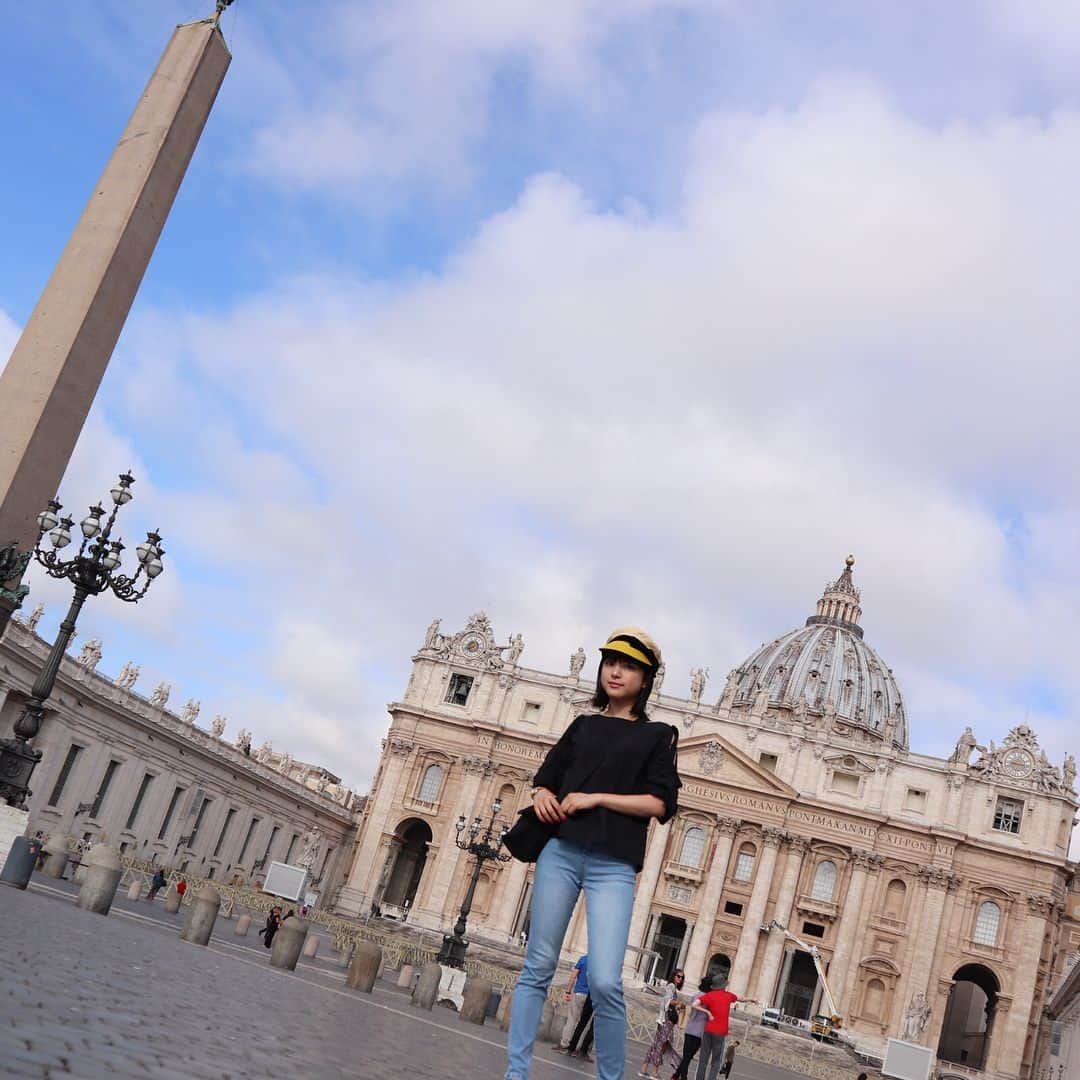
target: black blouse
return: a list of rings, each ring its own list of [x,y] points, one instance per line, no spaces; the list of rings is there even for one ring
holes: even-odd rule
[[[646,723],[598,714],[579,715],[549,751],[533,782],[554,792],[560,799],[573,792],[657,796],[665,805],[659,822],[667,822],[677,811],[677,790],[682,786],[677,769],[676,749],[679,732],[673,726],[659,723]],[[583,847],[603,849],[612,856],[632,863],[638,871],[643,865],[649,819],[599,807],[575,814],[555,828],[556,836]]]

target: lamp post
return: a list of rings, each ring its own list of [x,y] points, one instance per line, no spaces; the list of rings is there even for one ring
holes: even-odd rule
[[[501,851],[504,829],[496,830],[496,820],[503,806],[500,799],[493,801],[491,817],[485,829],[479,816],[467,825],[465,815],[460,816],[456,826],[456,846],[474,857],[475,862],[470,882],[452,933],[444,936],[443,945],[438,957],[438,962],[450,967],[462,968],[469,943],[465,937],[468,918],[484,863],[493,860],[506,863],[511,857],[509,853]]]
[[[74,586],[74,597],[47,658],[31,690],[31,695],[14,726],[14,738],[0,740],[0,795],[11,807],[22,808],[31,792],[28,785],[32,773],[42,754],[29,745],[40,729],[45,713],[45,703],[51,694],[65,651],[74,633],[78,616],[87,598],[109,591],[125,602],[138,602],[163,569],[161,536],[152,531],[136,549],[139,566],[133,575],[118,573],[124,544],[111,536],[118,511],[132,499],[131,487],[135,478],[124,472],[111,491],[112,509],[104,523],[105,509],[99,504],[93,505],[81,523],[82,541],[75,556],[64,561],[60,552],[71,543],[72,517],[59,517],[62,505],[54,499],[38,517],[39,537],[35,550],[18,558],[37,561],[52,578],[69,580]],[[47,532],[53,549],[47,551],[42,545]]]

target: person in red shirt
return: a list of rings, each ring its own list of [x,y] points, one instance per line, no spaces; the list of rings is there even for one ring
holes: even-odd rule
[[[706,1013],[707,1018],[702,1042],[696,1080],[716,1080],[724,1063],[724,1048],[729,1029],[729,1018],[731,1006],[741,1000],[751,1004],[758,1004],[752,999],[742,999],[726,989],[720,988],[706,993],[692,1003],[693,1010]]]

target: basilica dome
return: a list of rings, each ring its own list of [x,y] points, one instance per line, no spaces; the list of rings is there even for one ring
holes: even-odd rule
[[[853,556],[849,556],[840,578],[827,586],[814,614],[804,626],[763,645],[730,674],[725,693],[726,703],[737,710],[752,708],[782,708],[806,714],[809,723],[823,717],[839,725],[861,729],[884,739],[888,737],[899,746],[908,747],[907,722],[900,690],[890,669],[866,642],[860,624],[860,593],[852,581]]]

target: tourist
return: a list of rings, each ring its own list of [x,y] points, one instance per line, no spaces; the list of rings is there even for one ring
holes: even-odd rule
[[[265,926],[259,931],[259,935],[264,937],[264,946],[269,949],[271,945],[273,938],[280,926],[281,922],[281,908],[274,906],[270,911],[267,917]]]
[[[570,1040],[567,1052],[568,1056],[575,1057],[591,1062],[595,1061],[590,1052],[594,1035],[594,1026],[592,1022],[594,1013],[591,995],[586,998],[578,1024]]]
[[[577,716],[548,753],[535,778],[533,805],[538,830],[550,832],[536,862],[531,929],[523,969],[518,979],[511,1016],[506,1080],[527,1080],[537,1029],[568,925],[580,894],[584,892],[589,946],[588,979],[593,1002],[598,1080],[624,1080],[627,1014],[620,980],[634,900],[635,876],[643,864],[649,819],[668,820],[676,813],[679,782],[676,757],[678,730],[670,725],[649,723],[645,709],[661,659],[660,650],[645,632],[630,628],[615,631],[602,647],[592,713]]]
[[[733,1066],[736,1053],[736,1049],[740,1044],[740,1040],[733,1040],[727,1047],[724,1054],[724,1062],[721,1075],[726,1078],[730,1077]],[[861,1076],[861,1080],[866,1080],[866,1075],[864,1072]]]
[[[585,1002],[589,995],[588,976],[588,955],[582,955],[575,964],[565,992],[565,999],[568,1004],[568,1012],[557,1051],[564,1053],[568,1052],[570,1040],[578,1024]]]
[[[187,884],[185,879],[181,878],[177,883],[175,887],[177,893],[182,901],[187,888]]]
[[[676,969],[672,976],[665,985],[656,1021],[656,1032],[639,1076],[650,1075],[646,1072],[650,1067],[654,1069],[651,1075],[656,1076],[664,1055],[663,1047],[664,1043],[661,1033],[665,1026],[670,1008],[674,1003],[678,1008],[675,1023],[677,1023],[682,1009],[682,1004],[679,1000],[679,993],[684,985],[685,975],[682,969]]]
[[[159,890],[166,886],[166,877],[162,868],[158,868],[155,872],[151,880],[150,887],[146,899],[152,902],[155,898]]]
[[[723,988],[722,983],[720,987],[704,994],[693,1004],[692,1008],[707,1015],[696,1080],[717,1080],[724,1063],[724,1048],[729,1029],[730,1007],[740,1000],[750,1004],[758,1004],[754,999],[741,999],[733,993]]]
[[[674,1029],[680,1018],[680,1007],[673,1003],[668,1005],[663,1022],[658,1026],[644,1063],[638,1075],[646,1079],[658,1077],[660,1068],[665,1058],[669,1055],[678,1060],[679,1056],[674,1044]]]
[[[705,976],[700,983],[698,992],[691,1001],[690,1014],[687,1020],[684,1037],[683,1052],[678,1066],[671,1080],[688,1080],[689,1068],[701,1045],[707,1014],[698,1009],[694,1009],[694,1004],[700,1001],[703,995],[711,990],[713,985],[711,977]]]

